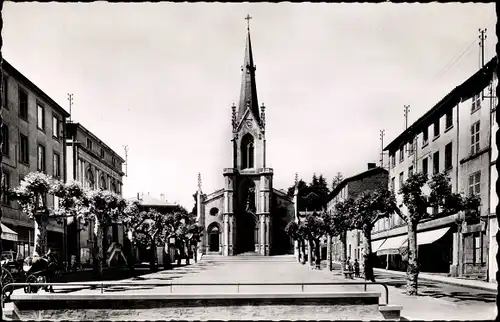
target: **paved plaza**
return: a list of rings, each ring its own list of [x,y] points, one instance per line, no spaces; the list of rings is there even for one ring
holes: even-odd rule
[[[329,282],[351,282],[343,277],[337,268],[332,273],[325,269],[317,270],[296,262],[292,255],[265,259],[255,258],[229,261],[222,258],[212,257],[203,259],[196,264],[148,274],[123,280],[134,283],[212,283],[216,284],[231,283],[306,283]],[[409,320],[493,320],[496,315],[496,307],[495,302],[484,300],[485,296],[489,298],[493,295],[486,291],[472,290],[468,300],[462,301],[454,301],[453,293],[467,294],[469,289],[461,287],[426,282],[422,283],[421,296],[415,297],[410,297],[404,294],[404,281],[400,278],[396,284],[397,277],[379,274],[378,282],[389,282],[389,303],[404,306],[400,316]],[[211,286],[186,286],[174,285],[171,291],[170,286],[113,286],[106,289],[104,293],[127,294],[197,293],[265,293],[273,292],[278,293],[301,292],[302,285],[234,286],[217,285]],[[360,285],[334,285],[322,286],[305,285],[303,292],[361,292],[364,287]],[[55,293],[86,294],[98,294],[100,290],[91,290],[87,287],[83,288],[79,286],[69,287],[55,287]],[[384,288],[379,285],[367,286],[367,291],[381,293],[380,303],[385,303]],[[432,288],[436,294],[441,290],[441,296],[429,293]],[[362,281],[360,278],[353,281]]]

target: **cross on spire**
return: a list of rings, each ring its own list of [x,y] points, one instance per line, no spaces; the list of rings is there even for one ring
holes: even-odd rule
[[[247,16],[243,19],[247,20],[247,29],[249,32],[249,22],[251,18],[252,20],[252,18],[248,13]]]

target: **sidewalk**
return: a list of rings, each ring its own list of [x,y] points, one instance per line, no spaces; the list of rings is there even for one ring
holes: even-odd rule
[[[401,317],[405,320],[455,320],[465,321],[480,320],[494,320],[497,314],[495,303],[481,303],[473,304],[461,302],[453,302],[438,298],[425,295],[413,296],[407,295],[404,288],[399,288],[388,284],[389,296],[389,304],[398,305],[402,305]],[[338,279],[345,280],[340,271],[340,266],[334,264],[334,271],[329,271],[325,268],[318,270],[333,279]],[[383,296],[383,288],[379,285],[372,285],[367,287],[367,291],[381,291]],[[391,274],[393,271],[380,270],[380,272]],[[355,278],[354,281],[363,281],[363,279]],[[404,271],[398,273],[406,274]]]
[[[436,274],[429,273],[425,273],[421,272],[418,276],[419,280],[435,281],[448,284],[461,286],[468,287],[485,290],[497,291],[498,287],[497,283],[487,282],[478,280],[474,280],[458,278],[444,276]],[[377,272],[390,274],[402,276],[406,276],[406,272],[376,268],[374,268],[374,271]]]

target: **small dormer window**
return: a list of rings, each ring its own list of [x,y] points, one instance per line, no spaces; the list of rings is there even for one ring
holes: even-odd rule
[[[100,151],[100,155],[103,160],[105,157],[105,152],[103,148],[101,148]]]
[[[88,149],[92,151],[93,147],[93,143],[91,139],[87,138],[86,142],[87,148]]]
[[[114,156],[112,158],[112,165],[115,166],[116,166],[116,160]]]

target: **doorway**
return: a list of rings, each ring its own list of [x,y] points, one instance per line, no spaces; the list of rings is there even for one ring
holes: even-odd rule
[[[210,229],[209,234],[209,251],[212,252],[219,252],[220,250],[220,231],[218,227],[216,226],[214,226]]]

